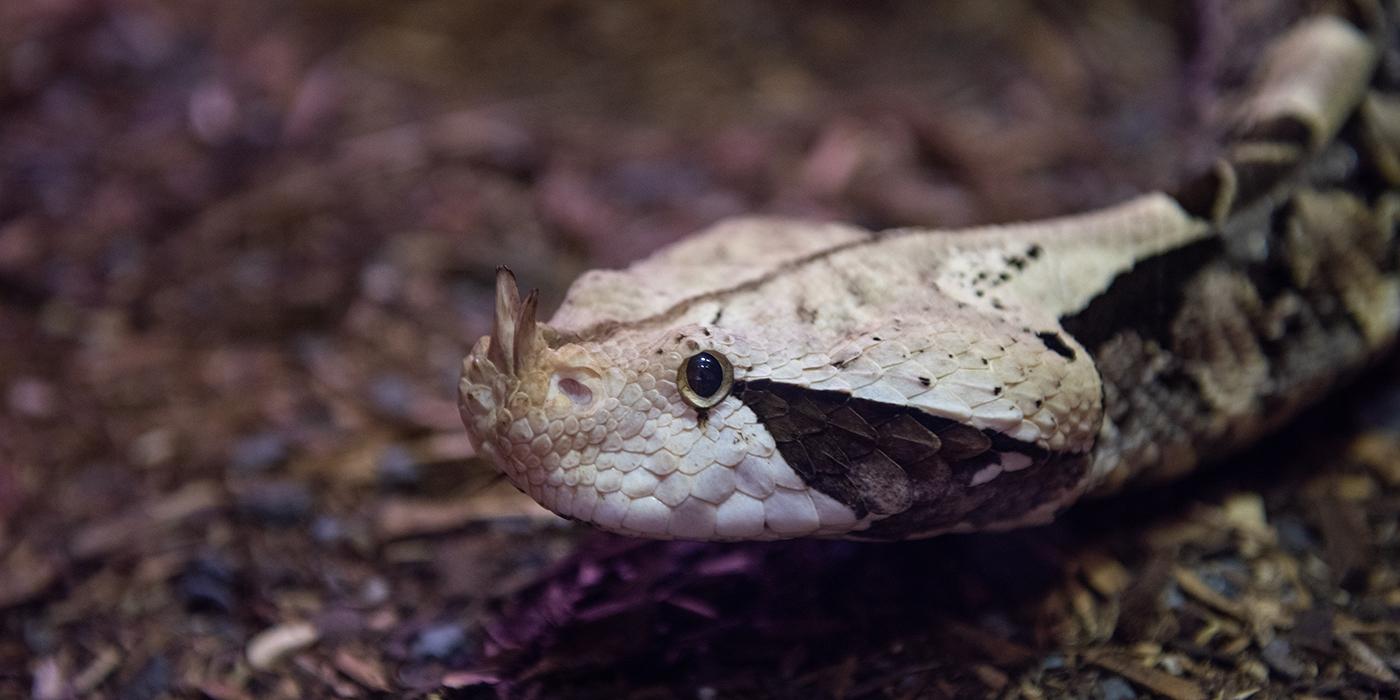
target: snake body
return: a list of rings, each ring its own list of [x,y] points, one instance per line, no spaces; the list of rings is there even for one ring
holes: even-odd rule
[[[1231,139],[1214,168],[1173,193],[1151,193],[1106,209],[1054,220],[954,231],[909,229],[875,232],[838,224],[754,218],[725,221],[619,271],[594,271],[581,276],[550,323],[536,322],[536,294],[521,300],[508,270],[498,275],[496,326],[464,360],[459,408],[475,444],[515,485],[558,514],[620,533],[645,537],[734,540],[814,536],[898,539],[1044,523],[1082,495],[1179,475],[1256,441],[1386,351],[1400,329],[1400,257],[1395,230],[1400,199],[1400,100],[1380,65],[1391,31],[1379,6],[1360,2],[1352,16],[1316,15],[1291,29],[1272,44],[1232,122]]]

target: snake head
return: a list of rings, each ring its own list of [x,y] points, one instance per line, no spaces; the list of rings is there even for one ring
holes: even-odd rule
[[[781,457],[772,435],[738,396],[741,382],[765,354],[751,340],[716,326],[681,321],[673,325],[612,333],[597,339],[576,337],[536,322],[536,294],[520,299],[513,275],[503,268],[498,272],[496,317],[492,335],[481,339],[464,361],[459,407],[474,444],[515,486],[557,514],[623,534],[646,537],[714,540],[763,539],[840,534],[862,526],[853,510],[808,486]]]

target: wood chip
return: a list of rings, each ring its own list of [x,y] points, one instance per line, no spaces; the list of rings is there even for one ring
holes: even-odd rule
[[[393,499],[386,501],[376,517],[377,531],[382,540],[391,540],[449,532],[480,522],[513,517],[520,517],[545,523],[559,523],[561,519],[546,510],[505,482],[478,494],[447,502],[421,499]]]
[[[467,433],[454,427],[450,432],[438,433],[422,439],[416,446],[421,450],[425,458],[435,461],[451,461],[456,462],[470,460],[476,456],[476,452]]]
[[[1086,554],[1082,567],[1086,582],[1098,593],[1106,598],[1114,598],[1128,587],[1133,578],[1124,566],[1115,559],[1100,553]]]
[[[91,559],[111,553],[136,542],[147,540],[165,528],[179,523],[201,513],[217,508],[224,501],[221,489],[213,481],[199,481],[189,484],[172,493],[136,507],[119,516],[101,521],[79,530],[72,540],[71,551],[76,559]]]
[[[1334,582],[1340,585],[1369,566],[1374,556],[1374,540],[1364,512],[1356,502],[1338,498],[1331,489],[1316,489],[1315,493],[1309,500],[1309,509],[1323,535],[1323,548],[1322,557],[1330,569]]]
[[[1249,528],[1262,528],[1267,526],[1266,512],[1263,500],[1259,494],[1251,492],[1232,494],[1224,503],[1224,510],[1227,520],[1237,526]]]
[[[79,694],[86,694],[98,687],[120,664],[121,656],[117,649],[110,647],[104,647],[99,651],[94,659],[72,681],[73,690]]]
[[[372,660],[361,658],[344,649],[338,649],[335,654],[333,661],[337,670],[352,680],[369,690],[387,693],[390,689],[387,678],[381,666]]]
[[[1158,670],[1144,666],[1130,659],[1111,653],[1094,653],[1087,656],[1086,660],[1099,667],[1117,674],[1151,691],[1175,700],[1204,700],[1207,696],[1198,685],[1187,679],[1175,677]]]
[[[1218,593],[1191,571],[1183,568],[1177,568],[1173,575],[1176,582],[1185,594],[1214,609],[1230,616],[1240,621],[1247,621],[1248,617],[1245,609],[1241,604]]]
[[[949,622],[948,627],[950,635],[974,648],[994,664],[1005,667],[1023,664],[1036,657],[1034,653],[1028,648],[993,634],[979,627],[960,622]]]
[[[988,687],[994,691],[1000,691],[1007,686],[1009,682],[1009,678],[1006,674],[991,666],[984,664],[979,664],[973,667],[974,674]]]
[[[31,686],[31,696],[36,700],[61,700],[68,696],[62,670],[57,660],[52,657],[44,657],[35,664]]]
[[[1358,639],[1348,634],[1339,633],[1336,636],[1348,653],[1350,664],[1353,669],[1362,674],[1388,685],[1400,684],[1400,679],[1370,647]]]
[[[1382,432],[1372,431],[1364,434],[1356,439],[1351,446],[1351,458],[1368,467],[1391,487],[1400,487],[1400,436]]]
[[[256,670],[268,670],[287,655],[314,644],[319,638],[319,632],[313,624],[306,622],[294,622],[275,626],[267,629],[254,636],[247,645],[246,656],[251,666]]]
[[[37,554],[29,545],[22,543],[9,552],[0,565],[0,571],[5,571],[4,575],[0,575],[0,608],[27,602],[47,591],[58,575],[58,567],[54,562]]]
[[[1334,492],[1338,498],[1345,501],[1354,502],[1366,501],[1376,497],[1378,493],[1376,482],[1369,475],[1355,474],[1340,475],[1335,478],[1333,485]]]
[[[456,671],[445,674],[440,681],[443,686],[450,689],[459,689],[483,685],[494,686],[500,682],[500,677],[494,673],[475,671]]]

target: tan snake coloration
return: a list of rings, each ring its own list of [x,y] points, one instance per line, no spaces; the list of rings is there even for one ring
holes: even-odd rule
[[[499,274],[496,327],[465,359],[459,405],[473,442],[518,487],[555,513],[620,533],[647,537],[726,540],[826,536],[897,539],[1043,523],[1086,492],[1111,490],[1134,480],[1171,478],[1251,443],[1391,347],[1400,323],[1396,228],[1400,195],[1400,92],[1380,60],[1394,37],[1379,4],[1360,1],[1348,17],[1320,15],[1295,26],[1270,47],[1236,119],[1232,140],[1213,170],[1173,195],[1155,192],[1100,211],[1060,219],[963,231],[905,230],[874,232],[843,225],[768,219],[726,221],[620,271],[594,271],[578,280],[549,324],[536,323],[536,294],[521,301],[510,273]]]

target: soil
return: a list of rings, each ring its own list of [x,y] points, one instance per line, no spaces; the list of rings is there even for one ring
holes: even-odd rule
[[[954,227],[1073,213],[1178,184],[1210,163],[1223,138],[1217,123],[1269,40],[1301,15],[1301,2],[933,2],[765,1],[743,4],[558,0],[303,1],[30,0],[0,4],[0,697],[199,698],[401,697],[646,698],[1394,697],[1400,668],[1400,363],[1379,366],[1259,449],[1171,486],[1080,506],[1052,527],[881,545],[821,541],[742,545],[638,542],[575,527],[532,506],[475,457],[458,420],[454,392],[462,354],[489,329],[495,266],[505,263],[552,308],[582,270],[621,265],[724,217],[757,213],[890,226]]]

